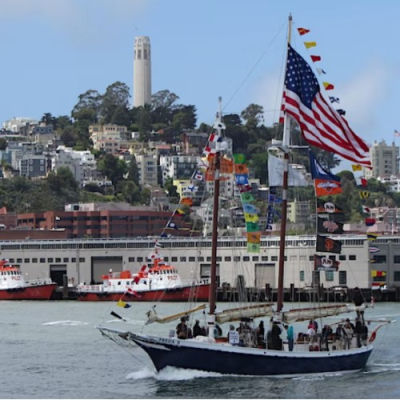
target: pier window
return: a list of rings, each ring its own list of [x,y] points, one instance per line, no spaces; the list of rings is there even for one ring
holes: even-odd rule
[[[259,260],[259,256],[253,256],[252,259],[253,262],[258,262]]]
[[[339,255],[339,260],[341,261],[345,261],[346,259],[346,255]]]
[[[231,262],[231,257],[230,256],[226,256],[225,258],[225,262]]]
[[[143,257],[137,257],[137,262],[143,262]]]
[[[24,261],[24,263],[30,263],[30,259],[29,258],[25,258]]]
[[[400,281],[400,271],[394,271],[393,278],[394,281]]]
[[[310,255],[312,256],[309,256],[309,261],[314,261],[314,255]]]
[[[347,271],[339,271],[339,285],[346,285],[347,283]]]
[[[271,256],[271,261],[278,261],[278,256]]]
[[[22,259],[21,258],[17,258],[17,263],[22,263]]]
[[[189,262],[195,262],[195,257],[189,257]]]
[[[166,262],[169,262],[169,257],[164,257],[164,261]]]
[[[74,263],[76,262],[76,258],[71,258],[71,262]]]
[[[386,256],[384,255],[375,255],[373,256],[373,260],[374,260],[376,264],[385,264],[386,262]]]
[[[218,256],[216,258],[217,263],[218,262],[222,262],[222,257]]]
[[[61,258],[56,258],[55,261],[57,263],[61,263]]]
[[[11,264],[15,262],[15,259],[11,258],[9,260],[10,265]]]
[[[248,261],[247,262],[250,261],[250,257],[248,256],[243,256],[243,261],[246,261],[244,262]]]
[[[48,258],[47,261],[49,263],[53,263],[54,261],[54,259],[52,258]]]
[[[46,259],[44,258],[40,258],[40,263],[45,263],[46,261]]]
[[[302,270],[300,272],[299,278],[301,282],[304,282],[305,280],[305,272],[306,271]]]
[[[211,262],[211,258],[209,255],[207,258],[207,262]]]
[[[240,262],[240,256],[234,256],[234,262]]]
[[[349,255],[349,260],[351,261],[355,261],[356,259],[356,255]]]
[[[171,262],[177,262],[178,260],[178,258],[176,257],[171,257]]]
[[[130,262],[135,262],[135,257],[129,257],[128,260]]]
[[[85,258],[81,258],[83,257],[79,258],[79,262],[85,262]]]
[[[69,261],[69,258],[63,258],[63,262],[66,263],[70,262]]]
[[[204,262],[204,257],[203,256],[199,256],[198,259],[199,262]]]
[[[325,271],[325,279],[327,282],[331,282],[334,281],[334,272],[332,271]]]
[[[38,259],[36,258],[32,258],[32,263],[37,263],[38,261]]]
[[[394,258],[394,263],[396,264],[400,264],[400,255],[395,255]]]
[[[187,260],[185,256],[181,256],[180,258],[180,262],[186,262],[186,260]]]
[[[261,261],[268,261],[268,256],[262,256],[261,259]]]

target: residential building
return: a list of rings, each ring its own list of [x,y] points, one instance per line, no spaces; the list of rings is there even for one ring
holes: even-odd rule
[[[19,160],[19,164],[18,168],[20,175],[28,178],[47,177],[47,157],[44,155],[30,155],[23,158],[23,159]]]
[[[146,184],[152,186],[158,186],[158,164],[156,155],[137,154],[135,156],[138,169],[139,180],[139,184],[142,185]]]
[[[21,128],[25,127],[27,125],[37,125],[38,121],[34,119],[26,117],[15,117],[3,123],[3,128],[9,131],[17,133],[20,132]]]
[[[120,126],[113,124],[108,124],[102,125],[98,124],[89,126],[90,137],[93,142],[93,147],[97,150],[102,150],[109,154],[117,154],[121,147],[122,137],[126,138],[127,132],[127,128],[124,126]]]
[[[379,144],[376,140],[370,149],[370,155],[371,159],[372,169],[364,168],[365,179],[383,177],[384,178],[388,178],[391,176],[398,176],[399,172],[399,146],[396,146],[394,142],[392,142],[392,145],[387,145],[383,139]]]

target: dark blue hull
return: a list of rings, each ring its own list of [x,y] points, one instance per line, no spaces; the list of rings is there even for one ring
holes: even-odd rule
[[[225,374],[274,376],[298,375],[356,371],[364,368],[373,349],[372,346],[344,351],[324,352],[289,352],[228,346],[220,344],[209,344],[200,342],[160,338],[131,334],[130,338],[146,351],[158,371],[168,366],[180,368],[213,372]]]

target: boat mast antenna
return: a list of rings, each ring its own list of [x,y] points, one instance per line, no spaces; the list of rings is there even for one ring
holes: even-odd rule
[[[216,288],[217,290],[216,275],[217,249],[218,229],[219,200],[220,184],[220,150],[217,146],[214,159],[215,160],[214,169],[215,178],[214,183],[214,198],[213,207],[212,230],[212,251],[211,256],[210,283],[209,306],[210,307],[209,314],[210,317],[208,321],[209,332],[209,336],[213,338],[213,333],[215,321],[215,317],[214,313],[216,308]],[[213,127],[217,134],[217,135],[222,136],[222,130],[224,129],[224,125],[222,122],[222,115],[221,108],[222,98],[219,96],[218,103],[218,111],[216,116],[216,120]]]
[[[282,211],[281,209],[282,216],[281,221],[280,242],[279,263],[278,282],[277,305],[277,312],[280,313],[283,307],[284,279],[284,261],[285,253],[286,235],[287,213],[287,198],[288,186],[289,164],[289,158],[290,126],[290,120],[285,112],[284,121],[284,128],[282,146],[282,150],[284,154],[284,167],[283,174],[282,197]],[[290,44],[291,34],[292,17],[290,13],[289,17],[288,30],[288,44]]]

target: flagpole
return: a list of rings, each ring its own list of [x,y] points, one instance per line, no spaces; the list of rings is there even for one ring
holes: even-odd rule
[[[287,198],[288,186],[289,164],[289,148],[290,126],[290,121],[285,111],[284,120],[284,128],[282,144],[282,150],[284,153],[283,184],[282,189],[282,213],[280,237],[279,265],[278,280],[277,307],[277,313],[280,313],[283,307],[284,277],[284,263],[285,253],[286,235],[287,213]],[[291,38],[291,33],[292,17],[290,13],[289,17],[288,32],[288,45],[290,44]],[[287,61],[286,66],[287,68]]]

